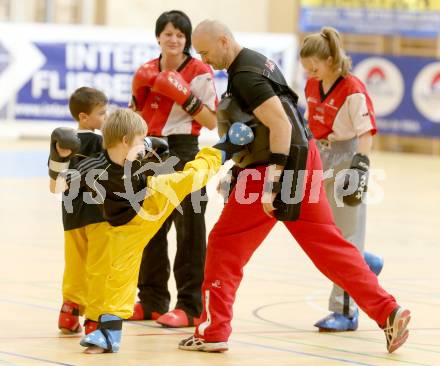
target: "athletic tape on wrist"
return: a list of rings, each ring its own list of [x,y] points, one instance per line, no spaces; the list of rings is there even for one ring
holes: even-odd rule
[[[57,173],[61,173],[63,171],[68,169],[69,167],[70,161],[64,162],[59,162],[51,160],[49,160],[49,169]]]

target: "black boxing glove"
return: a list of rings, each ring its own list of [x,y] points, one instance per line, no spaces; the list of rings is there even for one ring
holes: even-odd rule
[[[162,138],[150,136],[144,139],[145,155],[141,159],[144,163],[149,161],[156,162],[161,162],[165,160],[169,157],[169,146],[166,140]]]
[[[343,197],[343,202],[349,206],[356,206],[363,202],[362,201],[364,194],[367,190],[368,177],[368,173],[370,162],[368,156],[358,153],[353,156],[352,162],[350,168],[351,172],[357,174],[358,178],[357,182],[357,186],[354,192],[350,194]],[[343,189],[346,190],[349,188],[350,180],[351,175],[347,173],[345,176]]]
[[[60,127],[55,129],[54,129],[51,135],[50,147],[49,164],[48,162],[49,170],[49,175],[51,178],[56,180],[59,174],[63,171],[68,169],[71,157],[79,151],[81,143],[76,131],[74,129],[65,127]],[[58,152],[56,147],[58,142],[59,147],[63,149],[68,149],[72,152],[66,157],[62,157]]]

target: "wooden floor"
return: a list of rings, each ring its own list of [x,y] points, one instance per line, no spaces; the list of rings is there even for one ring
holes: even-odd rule
[[[393,365],[440,365],[440,234],[440,159],[425,156],[379,153],[373,155],[374,169],[382,169],[386,176],[371,193],[378,199],[382,188],[385,193],[382,201],[369,206],[367,249],[386,257],[380,283],[403,304],[411,309],[413,315],[408,343],[393,355],[387,355],[384,336],[372,320],[361,314],[359,331],[342,334],[319,334],[311,324],[325,315],[330,284],[314,267],[281,225],[277,225],[246,267],[244,279],[238,293],[229,352],[222,354],[208,354],[179,351],[176,346],[179,340],[191,333],[191,329],[177,330],[164,329],[152,322],[125,322],[121,351],[116,354],[86,355],[78,344],[80,336],[62,336],[57,331],[57,318],[61,300],[60,289],[63,267],[63,244],[59,202],[49,194],[46,174],[47,142],[7,143],[0,140],[0,158],[5,169],[0,172],[0,223],[1,227],[0,286],[0,365],[191,365],[241,365]],[[213,192],[207,215],[209,228],[213,225],[221,209],[221,202]]]

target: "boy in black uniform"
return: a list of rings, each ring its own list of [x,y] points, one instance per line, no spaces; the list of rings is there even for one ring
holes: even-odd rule
[[[139,115],[128,109],[119,109],[110,115],[102,129],[105,150],[95,156],[84,160],[78,164],[75,171],[65,171],[66,164],[78,146],[78,138],[74,131],[67,129],[57,129],[52,133],[50,161],[50,192],[64,191],[68,186],[72,190],[81,190],[85,187],[92,191],[93,198],[103,209],[103,214],[109,225],[104,235],[106,242],[101,255],[102,259],[93,269],[97,285],[90,295],[98,306],[93,314],[87,311],[87,316],[94,320],[99,320],[97,330],[85,336],[81,341],[87,353],[117,352],[120,346],[122,321],[132,315],[141,258],[144,247],[175,208],[179,205],[186,195],[205,186],[209,178],[218,171],[222,162],[222,155],[219,150],[212,148],[204,148],[199,152],[194,160],[187,163],[182,171],[171,174],[163,174],[153,177],[144,173],[160,167],[162,173],[172,159],[161,165],[160,156],[168,150],[166,142],[159,138],[145,138],[146,130],[145,123]],[[154,154],[153,162],[148,160],[149,155]]]
[[[83,315],[86,308],[94,305],[88,301],[88,286],[92,275],[91,268],[99,256],[103,245],[104,232],[107,226],[98,207],[94,205],[88,205],[83,202],[82,195],[75,195],[77,198],[70,198],[70,191],[63,193],[62,215],[64,228],[65,252],[65,265],[62,288],[63,304],[59,316],[58,327],[64,333],[77,333],[82,331],[79,322],[79,315]],[[84,156],[89,156],[102,151],[102,137],[94,133],[95,129],[100,129],[107,116],[107,98],[101,91],[86,87],[81,87],[72,94],[69,101],[69,107],[72,117],[79,123],[77,132],[80,143],[78,155],[72,158],[69,168],[74,168]],[[85,323],[86,333],[95,330],[97,324],[86,319]]]

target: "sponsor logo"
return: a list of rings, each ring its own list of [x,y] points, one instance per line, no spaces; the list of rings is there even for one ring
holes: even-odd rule
[[[175,87],[175,88],[182,92],[184,95],[188,94],[188,89],[184,86],[175,78],[171,75],[169,75],[168,79],[172,85],[173,84]]]
[[[415,105],[417,109],[424,117],[433,122],[440,123],[440,107],[439,109],[440,101],[440,62],[433,62],[424,67],[415,78],[413,85],[412,94]]]
[[[404,94],[404,82],[400,71],[393,63],[386,59],[378,57],[374,57],[365,59],[356,65],[352,72],[364,82],[373,102],[377,116],[382,117],[390,115],[397,109],[401,102]]]
[[[220,280],[216,280],[212,282],[211,286],[215,288],[221,288],[221,282]]]
[[[327,103],[324,104],[329,108],[334,109],[332,110],[337,110],[339,109],[335,106],[334,105],[334,99],[332,99]]]
[[[193,110],[191,109],[194,108],[197,102],[197,99],[195,98],[194,97],[186,107],[185,109],[188,111],[189,111]]]
[[[314,115],[313,118],[315,120],[323,124],[324,124],[324,116],[322,115]]]

